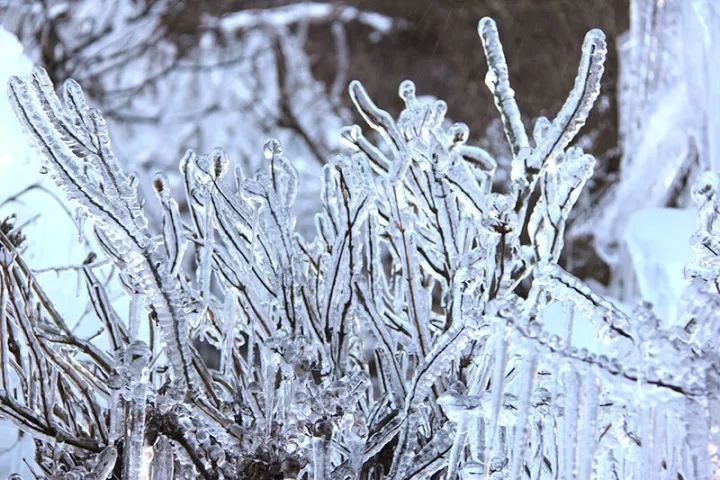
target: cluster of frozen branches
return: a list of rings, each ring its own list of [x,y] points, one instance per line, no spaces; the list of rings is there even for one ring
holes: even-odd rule
[[[38,476],[53,478],[304,478],[317,480],[356,478],[571,479],[708,478],[716,450],[710,418],[717,418],[717,313],[720,241],[715,227],[719,207],[716,178],[707,177],[695,191],[702,211],[697,243],[700,254],[685,328],[663,329],[651,310],[641,305],[630,317],[559,266],[566,220],[593,168],[594,158],[569,144],[584,123],[598,94],[606,51],[604,35],[595,29],[586,35],[575,85],[555,119],[540,118],[529,136],[522,123],[494,22],[486,17],[478,26],[489,67],[486,81],[500,113],[513,156],[510,184],[505,192],[492,191],[495,162],[484,150],[467,144],[468,127],[445,122],[445,102],[419,102],[412,82],[404,81],[398,91],[406,106],[396,120],[375,105],[359,82],[349,84],[350,99],[381,143],[355,125],[342,131],[345,151],[325,164],[322,174],[322,211],[316,215],[316,237],[309,239],[295,232],[298,173],[277,140],[266,143],[263,168],[248,176],[220,150],[201,156],[188,151],[180,165],[189,215],[184,219],[164,174],[152,181],[163,220],[157,229],[149,222],[135,177],[124,172],[112,151],[104,116],[88,105],[78,84],[70,79],[58,98],[45,72],[38,69],[29,80],[12,79],[8,90],[18,116],[56,182],[92,221],[102,252],[118,269],[131,304],[130,313],[118,312],[94,272],[94,255],[81,267],[106,349],[96,339],[80,338],[56,311],[6,233],[0,234],[0,413],[36,439]],[[578,331],[598,340],[592,348],[578,347]]]
[[[309,2],[283,7],[271,7],[243,10],[218,17],[209,3],[160,0],[111,0],[99,8],[95,0],[78,1],[50,0],[42,2],[8,2],[0,5],[0,24],[19,37],[32,61],[46,69],[56,83],[72,78],[82,85],[89,99],[101,109],[116,140],[117,154],[129,160],[139,177],[142,193],[151,197],[150,180],[155,170],[173,171],[176,160],[188,147],[205,152],[218,145],[237,156],[237,162],[254,171],[260,164],[253,154],[262,144],[261,138],[278,137],[294,159],[303,180],[312,185],[327,157],[338,150],[337,132],[349,120],[349,112],[339,98],[347,80],[349,47],[344,26],[351,22],[361,24],[368,34],[383,35],[396,26],[396,21],[376,13],[343,6]],[[325,86],[314,77],[305,43],[310,27],[331,30],[334,44],[327,53],[336,59],[335,81]],[[309,189],[299,201],[306,209],[317,208],[318,190]],[[149,217],[159,219],[156,210]]]

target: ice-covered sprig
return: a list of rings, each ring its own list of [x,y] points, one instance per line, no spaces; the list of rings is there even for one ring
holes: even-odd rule
[[[527,228],[536,257],[540,261],[558,262],[564,241],[565,226],[571,210],[578,198],[583,187],[592,174],[595,159],[590,155],[585,154],[578,148],[570,148],[554,166],[545,170],[540,179],[540,196],[532,211]]]
[[[485,16],[478,24],[478,30],[483,46],[488,65],[488,72],[484,80],[494,97],[496,106],[500,112],[507,138],[514,156],[528,153],[524,151],[529,147],[528,137],[524,127],[519,109],[514,97],[515,93],[510,85],[508,68],[495,21]]]
[[[494,21],[484,17],[479,23],[478,30],[485,49],[488,66],[487,84],[494,96],[514,155],[512,167],[511,177],[516,184],[515,189],[517,195],[516,210],[524,213],[526,209],[526,199],[533,191],[537,177],[544,168],[559,157],[584,124],[599,93],[607,47],[603,32],[595,29],[588,32],[583,43],[581,59],[574,85],[563,106],[553,121],[546,126],[541,136],[535,136],[536,144],[531,148],[514,96],[514,92],[510,86],[507,66]]]
[[[147,295],[156,314],[176,383],[181,388],[195,388],[197,384],[192,355],[187,341],[188,311],[191,301],[184,289],[179,286],[172,273],[177,267],[181,245],[177,227],[169,229],[165,251],[157,248],[138,197],[136,182],[133,177],[124,173],[110,147],[110,139],[104,119],[98,110],[89,107],[79,86],[71,80],[66,83],[64,103],[59,100],[47,75],[42,69],[37,69],[28,83],[15,77],[9,81],[8,93],[19,119],[51,172],[56,183],[93,218],[100,243],[121,270],[130,289]],[[172,216],[172,205],[168,204],[169,214]]]

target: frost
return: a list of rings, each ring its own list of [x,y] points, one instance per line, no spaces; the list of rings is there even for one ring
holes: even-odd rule
[[[329,17],[336,17],[345,22],[355,19],[381,33],[387,33],[393,27],[393,20],[383,15],[377,13],[360,11],[354,7],[344,6],[339,8],[331,4],[311,2],[302,2],[298,4],[279,7],[269,10],[256,10],[248,9],[225,16],[218,20],[220,27],[230,31],[243,30],[264,25],[285,26],[302,21],[316,21],[325,19]]]
[[[303,186],[297,166],[278,140],[269,140],[257,157],[262,166],[248,176],[220,149],[201,156],[189,150],[181,159],[182,193],[162,174],[152,181],[162,222],[152,222],[136,177],[125,172],[114,152],[102,113],[90,106],[77,82],[68,81],[60,98],[43,70],[10,81],[8,91],[16,113],[54,181],[91,224],[103,255],[118,269],[131,308],[126,312],[115,309],[90,260],[83,267],[97,326],[108,347],[101,348],[69,327],[24,261],[11,233],[0,230],[0,414],[36,439],[37,464],[47,478],[257,478],[262,475],[320,480],[347,478],[579,478],[708,478],[717,461],[717,399],[718,277],[718,177],[704,176],[692,192],[701,212],[683,326],[666,328],[648,305],[640,304],[629,314],[558,265],[569,214],[592,171],[595,160],[571,144],[598,95],[606,48],[603,33],[590,31],[583,42],[575,85],[556,118],[538,120],[530,141],[521,122],[494,22],[483,18],[479,26],[489,65],[488,81],[513,151],[513,180],[505,193],[492,191],[496,162],[485,150],[469,145],[466,125],[445,123],[445,102],[419,100],[414,83],[403,81],[398,90],[405,107],[397,118],[377,105],[359,81],[350,82],[349,97],[376,137],[355,125],[342,131],[343,151],[322,167],[321,210],[315,215],[315,236],[299,234],[296,205]],[[590,350],[576,341],[575,329],[593,334],[603,351]],[[570,313],[563,337],[558,332],[558,310]]]

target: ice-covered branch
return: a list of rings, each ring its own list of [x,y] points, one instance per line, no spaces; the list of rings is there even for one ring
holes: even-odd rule
[[[393,27],[395,20],[379,13],[361,10],[351,6],[339,6],[325,3],[309,2],[301,2],[296,4],[266,9],[249,9],[223,16],[222,18],[209,20],[210,25],[218,24],[224,30],[235,31],[268,26],[279,27],[287,27],[293,24],[305,22],[315,23],[319,22],[328,23],[339,21],[344,23],[356,21],[369,27],[381,33],[388,33]]]

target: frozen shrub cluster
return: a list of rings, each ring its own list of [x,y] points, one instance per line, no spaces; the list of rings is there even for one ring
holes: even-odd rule
[[[398,91],[406,106],[397,120],[375,105],[359,82],[351,82],[349,92],[356,109],[381,141],[354,125],[342,131],[345,151],[327,163],[322,176],[322,211],[316,215],[316,236],[310,240],[295,232],[294,204],[299,188],[297,171],[277,140],[264,145],[265,167],[247,176],[220,150],[201,156],[188,152],[180,163],[188,214],[186,219],[165,175],[154,178],[155,200],[164,213],[157,229],[148,222],[136,180],[113,154],[101,112],[88,106],[77,82],[66,82],[60,99],[42,69],[24,81],[14,77],[9,87],[11,102],[55,181],[92,222],[104,255],[117,267],[131,304],[130,313],[118,312],[93,271],[93,256],[81,268],[107,348],[99,348],[96,339],[80,338],[56,311],[6,233],[0,233],[0,413],[36,439],[38,476],[50,478],[359,479],[459,478],[469,479],[709,478],[718,451],[710,421],[717,418],[717,298],[718,292],[717,179],[708,177],[695,191],[703,213],[697,240],[701,255],[694,275],[687,327],[667,330],[644,304],[629,316],[559,266],[566,220],[592,170],[595,159],[570,145],[597,99],[606,51],[604,35],[595,29],[585,37],[577,78],[564,106],[554,119],[539,118],[530,136],[523,127],[494,21],[484,18],[478,25],[489,67],[486,82],[494,96],[513,155],[510,184],[505,192],[492,191],[495,162],[484,150],[467,144],[467,126],[445,124],[446,103],[418,101],[413,82],[403,81]]]

